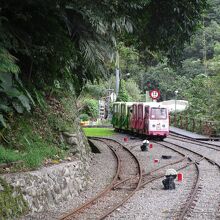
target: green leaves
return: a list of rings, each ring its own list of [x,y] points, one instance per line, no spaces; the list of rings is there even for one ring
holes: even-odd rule
[[[97,118],[98,114],[98,101],[94,99],[90,99],[88,98],[84,100],[83,103],[83,107],[82,112],[93,118]]]
[[[10,72],[13,73],[17,73],[19,72],[19,68],[15,63],[16,58],[10,54],[7,50],[1,47],[1,44],[0,47],[0,74],[2,73],[6,73]]]
[[[0,125],[1,125],[6,128],[7,127],[6,123],[2,114],[0,114]]]
[[[4,100],[7,100],[8,105],[10,105],[10,101],[12,101],[13,107],[18,111],[16,112],[22,113],[23,111],[22,109],[24,108],[25,109],[29,112],[31,110],[30,103],[31,100],[27,97],[21,89],[21,85],[18,85],[15,80],[12,73],[1,73],[0,76],[0,93],[4,94],[5,96]],[[0,101],[0,105],[2,105],[3,107],[3,102]],[[29,96],[31,95],[28,92]],[[6,107],[3,108],[6,109]]]
[[[19,70],[19,68],[12,62],[14,62],[14,58],[7,53],[7,51],[0,50],[1,58],[3,59],[3,63],[5,63],[8,65],[4,65],[6,64],[0,66],[0,98],[1,96],[0,103],[0,128],[2,127],[6,127],[7,125],[5,118],[5,116],[13,112],[13,108],[17,113],[23,113],[26,109],[26,111],[30,112],[32,103],[34,106],[34,102],[30,94],[24,87],[17,74]],[[10,71],[11,72],[6,72],[6,71]]]
[[[129,98],[127,93],[125,85],[125,81],[123,80],[121,80],[120,83],[119,93],[117,98],[116,101],[123,102],[127,102]]]
[[[30,104],[30,100],[26,97],[28,96],[22,95],[20,95],[16,98],[18,98],[18,101],[19,99],[21,103],[24,108],[29,112],[30,112],[31,108]]]

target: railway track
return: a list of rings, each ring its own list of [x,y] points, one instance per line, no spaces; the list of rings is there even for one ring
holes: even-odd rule
[[[180,204],[178,209],[173,211],[168,218],[169,219],[220,219],[220,201],[216,198],[219,198],[219,194],[220,186],[219,182],[220,180],[220,167],[218,162],[210,158],[210,151],[220,156],[219,152],[220,150],[219,145],[211,143],[205,143],[201,141],[191,139],[184,137],[183,138],[179,136],[175,137],[171,136],[172,141],[156,142],[159,145],[170,148],[171,145],[174,145],[170,149],[178,150],[178,152],[185,152],[185,156],[191,157],[194,162],[195,160],[195,168],[196,168],[194,177],[186,178],[189,183],[193,181],[192,186],[186,189],[184,193],[186,194],[185,199],[180,200],[185,201]],[[193,146],[189,147],[183,147],[188,146],[188,142]],[[138,146],[138,144],[131,146],[134,148]],[[204,148],[205,152],[201,152],[201,148]],[[213,198],[215,198],[215,202],[211,202]],[[218,184],[211,184],[215,182]],[[178,143],[180,140],[181,144]]]
[[[200,147],[204,147],[218,151],[220,151],[220,145],[216,144],[212,142],[211,143],[206,141],[206,142],[199,140],[183,136],[172,134],[171,135],[170,134],[166,140],[169,139],[180,141],[184,141],[185,143],[189,143],[199,145]]]
[[[60,220],[69,219],[103,219],[115,210],[129,199],[138,189],[140,185],[142,177],[142,171],[138,160],[131,151],[130,151],[121,144],[113,140],[105,139],[95,138],[96,141],[102,141],[111,149],[115,156],[117,163],[117,170],[114,178],[110,184],[101,192],[99,194],[82,205],[71,211],[67,214],[61,217]],[[121,179],[129,179],[129,181],[122,182]],[[117,190],[116,184],[117,186],[121,185],[120,190]],[[136,186],[133,188],[134,184]]]
[[[200,169],[198,165],[204,158],[204,157],[198,154],[196,155],[197,157],[193,159],[188,156],[180,151],[172,147],[165,145],[166,144],[156,143],[166,148],[168,148],[176,152],[182,156],[182,159],[178,160],[179,161],[172,162],[158,168],[147,173],[143,174],[142,183],[140,188],[145,186],[150,183],[164,177],[165,169],[165,168],[169,168],[171,166],[177,170],[178,171],[182,170],[194,164],[196,172],[196,177],[193,182],[192,187],[189,188],[188,191],[186,199],[186,203],[182,204],[181,205],[179,212],[175,211],[173,212],[169,219],[184,219],[186,215],[187,215],[194,204],[193,203],[197,197],[198,193],[201,189],[200,178],[201,178]],[[139,142],[129,147],[133,149],[140,145],[141,142]],[[155,173],[158,171],[162,171],[163,174],[159,174]],[[188,179],[188,181],[192,182],[192,179]],[[185,164],[180,163],[185,161]],[[188,162],[186,164],[186,158]],[[150,174],[154,174],[153,176]],[[211,161],[208,162],[212,163]]]
[[[207,155],[207,151],[203,152],[196,150],[195,149],[195,145],[197,143],[190,140],[190,143],[194,144],[190,147],[189,146],[185,147],[182,145],[186,144],[186,140],[184,137],[182,140],[183,143],[173,144],[175,143],[169,141],[165,141],[162,145],[177,148],[191,156],[194,155],[193,157],[194,159],[199,157],[203,158],[197,167],[197,171],[200,177],[196,182],[188,196],[185,203],[181,204],[180,209],[174,211],[175,215],[171,218],[180,219],[218,219],[220,214],[219,209],[220,200],[217,199],[213,202],[213,198],[218,198],[220,197],[219,193],[220,185],[219,183],[220,179],[220,164],[213,160]],[[219,150],[207,145],[202,146],[210,149],[208,150],[214,151],[218,153]],[[181,140],[178,136],[178,141],[181,141]]]
[[[122,146],[119,142],[112,139],[105,139],[95,138],[96,141],[101,141],[110,147],[113,153],[117,155],[118,167],[115,177],[108,187],[96,196],[77,208],[71,211],[59,219],[103,219],[107,217],[110,219],[116,219],[112,216],[120,216],[119,211],[115,212],[123,204],[140,189],[147,188],[149,184],[164,177],[165,170],[172,167],[178,171],[183,170],[186,172],[187,167],[190,167],[191,172],[185,179],[187,182],[187,186],[181,194],[181,199],[177,200],[178,207],[177,207],[167,214],[168,219],[213,219],[218,217],[220,212],[220,202],[218,200],[210,205],[209,202],[211,197],[215,196],[216,198],[220,196],[216,195],[216,189],[219,193],[220,186],[213,186],[209,184],[214,175],[219,178],[220,167],[218,163],[200,152],[196,152],[195,149],[189,149],[189,144],[195,145],[197,143],[186,142],[184,138],[183,141],[186,145],[177,143],[182,140],[175,137],[176,144],[168,141],[153,143],[176,152],[179,156],[177,159],[151,170],[146,173],[138,160],[138,155],[134,154],[141,151],[137,148],[142,142],[142,140],[137,138],[132,142],[123,142]],[[134,167],[129,172],[125,167]],[[219,152],[217,148],[213,150],[211,146],[211,151]],[[210,194],[209,198],[204,198],[206,194]],[[209,204],[209,207],[203,207],[205,203]],[[207,178],[207,172],[211,173]],[[208,192],[212,188],[215,190]],[[115,214],[111,215],[112,211]]]

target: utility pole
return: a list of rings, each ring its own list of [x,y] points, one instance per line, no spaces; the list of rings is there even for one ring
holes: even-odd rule
[[[178,90],[176,90],[175,93],[175,116],[176,114],[176,104],[177,100]]]
[[[116,98],[118,96],[119,90],[120,78],[119,63],[119,54],[117,50],[116,55],[116,64],[115,62],[116,68]]]
[[[203,62],[205,71],[205,75],[207,75],[207,54],[206,39],[206,33],[205,26],[204,15],[203,17]]]
[[[107,90],[106,105],[107,115],[107,119],[111,119],[112,117],[112,115],[110,111],[110,104],[114,99],[114,89],[109,89]]]

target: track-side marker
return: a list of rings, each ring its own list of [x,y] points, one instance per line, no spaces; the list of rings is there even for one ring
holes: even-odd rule
[[[181,182],[183,179],[183,174],[182,173],[178,173],[177,176],[177,181]]]

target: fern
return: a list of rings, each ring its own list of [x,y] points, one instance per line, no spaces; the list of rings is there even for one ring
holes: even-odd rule
[[[0,104],[0,128],[3,127],[7,127],[7,124],[5,115],[10,113],[14,110],[19,113],[23,113],[25,109],[29,113],[31,109],[31,105],[35,104],[30,94],[24,87],[18,76],[19,68],[16,64],[15,62],[16,60],[13,56],[8,53],[8,51],[0,47],[0,61],[1,59],[0,66],[0,97],[1,95]]]
[[[0,74],[3,73],[7,73],[9,72],[14,73],[18,73],[19,71],[19,67],[15,64],[16,58],[9,53],[8,51],[1,47],[0,48]]]

